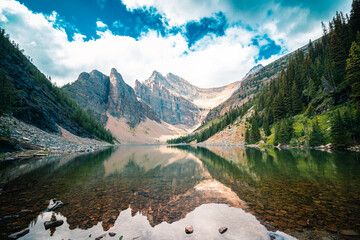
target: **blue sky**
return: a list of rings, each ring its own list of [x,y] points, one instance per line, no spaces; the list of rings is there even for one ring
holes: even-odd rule
[[[326,0],[298,0],[294,1],[280,0],[265,1],[229,0],[184,0],[180,1],[158,0],[67,0],[58,1],[38,0],[1,0],[0,5],[0,24],[21,47],[33,58],[36,65],[60,85],[75,80],[81,72],[96,69],[108,74],[112,67],[117,68],[131,86],[137,78],[141,81],[149,77],[154,69],[164,73],[172,72],[201,87],[214,87],[240,80],[250,68],[259,63],[265,65],[285,54],[298,48],[305,44],[311,39],[315,39],[321,36],[321,21],[329,21],[336,11],[349,12],[351,0],[342,1]]]

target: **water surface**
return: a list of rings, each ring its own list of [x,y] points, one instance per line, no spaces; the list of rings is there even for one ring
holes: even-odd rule
[[[170,147],[166,146],[122,146],[91,154],[33,159],[2,163],[0,173],[1,194],[0,199],[0,230],[2,238],[28,227],[31,232],[20,239],[94,239],[105,232],[116,232],[115,238],[107,237],[102,239],[118,239],[121,235],[126,239],[269,239],[272,234],[278,239],[289,239],[293,236],[305,239],[315,239],[322,236],[342,239],[341,231],[346,230],[360,231],[360,168],[359,155],[351,152],[332,153],[316,151],[287,150],[226,147],[213,147],[207,148],[187,146]],[[45,230],[43,223],[51,218],[52,212],[44,212],[50,198],[55,198],[69,204],[54,211],[56,218],[65,222],[61,227]],[[5,216],[13,216],[25,209],[33,210],[30,214],[4,219]],[[188,225],[194,225],[193,235],[186,235],[184,229]],[[229,231],[222,235],[217,230],[225,225]]]

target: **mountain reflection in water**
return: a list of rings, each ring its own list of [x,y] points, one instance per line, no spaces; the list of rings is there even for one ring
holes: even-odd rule
[[[259,239],[269,239],[269,233],[264,226],[273,231],[279,230],[295,235],[303,230],[335,232],[345,229],[351,229],[359,232],[359,191],[360,187],[359,174],[359,162],[355,153],[330,153],[314,151],[262,150],[231,147],[212,147],[208,149],[200,147],[184,146],[122,146],[95,153],[77,156],[53,157],[44,159],[15,162],[2,168],[0,172],[2,193],[0,197],[0,218],[13,215],[24,209],[29,209],[34,212],[18,218],[1,221],[0,231],[3,237],[30,226],[30,232],[21,239],[49,239],[50,230],[45,231],[43,222],[50,219],[52,213],[42,213],[47,206],[47,200],[54,197],[69,204],[55,211],[59,219],[64,219],[65,224],[57,228],[53,234],[53,239],[81,239],[90,235],[94,238],[106,231],[112,231],[128,240],[139,236],[139,239],[182,239],[189,236],[184,233],[185,226],[192,224],[195,230],[192,239],[239,239],[235,236],[243,236],[242,239],[252,239],[250,232]],[[221,236],[216,230],[224,225],[230,230]],[[11,177],[13,172],[17,173],[16,177]]]

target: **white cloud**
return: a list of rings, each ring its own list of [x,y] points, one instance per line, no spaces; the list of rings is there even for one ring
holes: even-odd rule
[[[104,23],[102,21],[98,20],[97,22],[96,20],[96,24],[98,28],[107,28],[108,26]]]
[[[82,71],[89,72],[95,68],[108,75],[112,67],[117,68],[128,84],[133,85],[135,79],[144,80],[150,76],[153,70],[157,70],[165,74],[171,72],[180,76],[201,87],[210,87],[224,85],[241,79],[254,64],[254,58],[259,50],[253,46],[248,46],[253,34],[239,27],[233,27],[226,30],[226,34],[221,37],[205,37],[193,47],[193,51],[188,51],[187,42],[181,34],[174,35],[167,37],[162,37],[157,33],[152,31],[143,35],[137,40],[130,37],[114,35],[102,21],[97,21],[99,39],[84,41],[85,35],[75,34],[73,40],[69,42],[66,33],[63,29],[54,26],[57,14],[53,13],[50,21],[49,16],[31,12],[23,5],[15,1],[4,0],[0,2],[0,19],[7,19],[7,21],[0,21],[1,25],[20,46],[25,49],[25,53],[33,58],[36,65],[47,75],[51,75],[53,79],[59,86],[75,80]],[[189,53],[184,54],[185,50]]]

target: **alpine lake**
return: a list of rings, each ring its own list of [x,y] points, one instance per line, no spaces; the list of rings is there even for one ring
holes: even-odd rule
[[[360,175],[360,153],[345,151],[333,152],[291,149],[291,150],[247,148],[228,146],[209,146],[205,147],[186,145],[180,146],[150,145],[148,146],[123,146],[110,148],[92,153],[43,157],[0,162],[0,239],[6,239],[9,235],[27,228],[30,231],[19,239],[134,239],[264,239],[360,239]],[[48,212],[49,200],[55,198],[67,204]],[[64,220],[62,225],[45,229],[44,223],[54,217],[58,220]],[[192,234],[185,234],[185,227],[192,224],[194,230]],[[222,226],[229,229],[222,235],[219,230]]]

